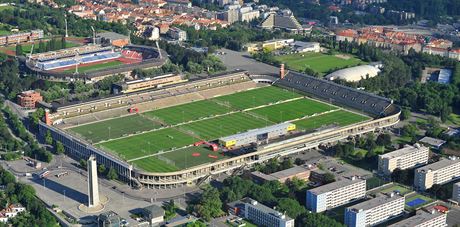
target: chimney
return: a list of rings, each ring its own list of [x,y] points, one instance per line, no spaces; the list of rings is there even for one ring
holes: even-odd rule
[[[48,125],[52,125],[52,121],[49,115],[49,110],[47,109],[45,109],[45,114],[44,118],[46,119],[44,119],[46,124]]]
[[[281,64],[280,71],[280,79],[284,79],[285,73],[285,65],[283,64]]]

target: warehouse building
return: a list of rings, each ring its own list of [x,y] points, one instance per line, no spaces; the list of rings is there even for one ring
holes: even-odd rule
[[[387,195],[382,194],[378,194],[375,198],[355,205],[350,207],[346,208],[345,213],[345,224],[349,227],[360,227],[373,226],[387,221],[391,219],[401,215],[404,211],[405,201],[405,197],[394,193],[391,193]]]
[[[378,168],[379,172],[389,176],[394,170],[398,168],[402,170],[412,168],[418,165],[424,164],[428,163],[429,155],[429,151],[428,147],[422,146],[418,144],[413,145],[415,146],[407,145],[401,149],[388,153],[378,156]]]
[[[229,209],[229,213],[245,218],[249,220],[258,226],[283,227],[294,227],[295,220],[284,214],[278,211],[259,203],[259,202],[250,198],[243,198],[243,199],[230,203],[227,205]]]
[[[271,139],[286,135],[287,133],[296,129],[295,124],[289,123],[283,123],[261,128],[252,130],[242,133],[220,138],[219,141],[221,145],[227,148],[238,147],[248,145],[255,143],[266,142]]]
[[[327,184],[307,191],[306,200],[307,208],[313,212],[322,212],[339,206],[344,205],[357,199],[364,198],[366,194],[366,180],[355,177],[349,178],[344,178],[332,183]]]
[[[442,159],[439,161],[423,167],[419,168],[415,170],[414,183],[414,187],[418,190],[424,191],[430,188],[435,184],[443,184],[451,181],[460,177],[460,159],[453,157],[449,159]]]
[[[447,225],[446,218],[447,220],[447,215],[448,214],[437,211],[433,209],[429,211],[421,210],[417,211],[416,215],[409,218],[403,220],[392,225],[387,226],[389,227],[446,227]]]

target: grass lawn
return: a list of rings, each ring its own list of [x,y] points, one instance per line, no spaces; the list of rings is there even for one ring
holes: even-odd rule
[[[21,44],[21,45],[23,52],[23,53],[27,54],[30,53],[31,50],[33,45],[34,45],[34,49],[33,53],[35,53],[39,50],[39,46],[38,42],[34,44],[29,43],[25,44]],[[66,48],[76,47],[81,45],[70,42],[66,42]],[[15,51],[16,47],[14,46],[8,46],[7,49]]]
[[[401,185],[394,184],[394,185],[381,191],[383,193],[399,192],[399,194],[404,195],[410,192],[411,192],[411,190],[405,187],[399,186]]]
[[[0,36],[3,36],[11,34],[11,32],[7,30],[0,30]]]
[[[406,210],[414,210],[420,207],[422,207],[429,203],[430,203],[434,200],[431,198],[417,193],[412,196],[408,197],[407,196],[405,200],[406,206],[405,205]],[[420,199],[425,200],[425,202],[416,206],[412,207],[407,205],[407,203],[411,201],[416,200],[416,199]]]
[[[96,123],[85,125],[80,126],[72,128],[70,130],[84,137],[92,142],[96,143],[104,140],[117,138],[126,135],[158,128],[160,127],[160,125],[140,115],[136,114],[134,115],[102,121]]]
[[[301,95],[295,92],[290,91],[273,86],[266,87],[260,88],[241,92],[229,95],[212,98],[218,102],[227,103],[234,108],[242,110],[243,109],[260,106],[284,100],[300,97]]]
[[[275,58],[283,63],[285,63],[288,68],[298,71],[303,71],[307,68],[310,68],[315,71],[321,74],[325,74],[332,69],[339,68],[339,69],[358,65],[362,63],[362,61],[352,56],[348,55],[351,58],[347,59],[341,58],[334,55],[331,55],[319,53],[299,53],[297,54],[292,54],[288,55],[276,56]]]
[[[171,172],[179,170],[178,168],[165,162],[164,161],[154,157],[149,157],[147,158],[141,159],[131,162],[135,167],[151,172]]]
[[[227,112],[231,111],[228,107],[220,106],[214,102],[207,100],[201,100],[203,101],[198,101],[181,105],[171,107],[157,110],[144,113],[146,116],[159,119],[168,124],[172,125],[193,120],[197,120],[201,118],[209,117],[214,115],[223,114]]]
[[[6,5],[4,6],[0,6],[0,11],[9,10],[14,10],[15,8],[15,6],[10,5]]]
[[[268,119],[273,122],[277,122],[277,123],[295,119],[311,115],[316,113],[320,113],[331,110],[336,109],[336,107],[329,105],[316,101],[309,99],[300,99],[292,101],[283,103],[252,110],[250,112]]]
[[[217,139],[223,136],[227,136],[241,132],[244,132],[248,130],[267,126],[273,124],[263,119],[256,118],[244,113],[236,113],[227,115],[214,118],[182,125],[180,127],[206,140]]]
[[[110,68],[115,66],[122,65],[123,63],[119,61],[111,61],[107,62],[99,63],[97,64],[78,67],[78,72],[81,73],[103,69]],[[64,70],[63,73],[71,73],[75,72],[75,68],[70,68],[72,69]]]
[[[460,126],[460,115],[452,113],[449,115],[448,122],[449,123],[454,124]]]
[[[342,110],[332,112],[312,117],[292,122],[297,125],[297,128],[305,130],[310,130],[318,128],[322,126],[328,126],[326,125],[336,124],[339,126],[343,126],[352,124],[356,123],[370,119],[370,118],[365,116],[356,114],[348,111]]]
[[[186,146],[191,144],[197,141],[198,139],[186,134],[179,131],[173,128],[166,128],[155,131],[133,136],[112,141],[106,142],[99,144],[99,146],[110,151],[117,153],[123,159],[127,160],[147,155],[156,153],[160,151],[166,151],[174,148],[178,148]]]

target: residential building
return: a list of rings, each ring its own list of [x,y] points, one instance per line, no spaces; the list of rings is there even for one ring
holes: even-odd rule
[[[329,209],[344,205],[352,201],[357,199],[364,198],[366,193],[366,180],[355,177],[351,177],[349,178],[341,178],[336,181],[307,191],[306,200],[306,204],[308,209],[314,212],[322,212]]]
[[[99,44],[106,46],[110,45],[118,47],[122,47],[129,44],[129,37],[124,35],[119,34],[114,32],[105,32],[101,33],[98,33],[96,37],[96,43]]]
[[[428,211],[426,210],[421,210],[417,211],[416,215],[396,223],[388,226],[389,227],[447,227],[447,214],[445,213],[439,212],[434,209],[432,209]]]
[[[459,177],[460,177],[460,160],[454,157],[448,159],[444,159],[444,158],[439,161],[417,169],[415,170],[414,183],[414,187],[418,190],[424,191],[430,188],[435,184],[443,184],[451,181]]]
[[[250,10],[252,11],[242,12],[240,10],[239,17],[239,21],[245,22],[249,22],[254,20],[260,17],[260,11],[256,10]]]
[[[453,184],[452,196],[452,200],[456,201],[456,202],[460,203],[460,182],[456,182],[458,183]]]
[[[285,31],[288,32],[296,34],[306,34],[310,32],[311,31],[311,27],[303,27],[292,14],[293,13],[277,13],[271,12],[273,13],[268,14],[264,20],[263,20],[259,26],[266,29],[280,29]]]
[[[0,222],[4,223],[8,222],[9,219],[14,217],[18,215],[21,212],[23,212],[27,209],[20,204],[11,204],[7,206],[7,207],[0,211]]]
[[[36,106],[38,102],[43,101],[43,97],[41,96],[40,92],[29,90],[30,91],[25,91],[20,93],[17,97],[18,104],[22,107],[30,109],[34,109]]]
[[[387,195],[383,194],[379,194],[374,198],[364,202],[346,208],[345,213],[345,225],[352,227],[361,227],[372,226],[380,224],[400,215],[404,212],[405,201],[405,197],[394,193],[391,193]]]
[[[259,202],[250,198],[243,198],[243,199],[227,204],[230,213],[245,218],[249,220],[258,226],[283,227],[294,227],[295,220],[284,214],[278,211],[259,203]]]
[[[431,137],[426,136],[419,140],[420,144],[421,143],[436,149],[440,149],[446,142],[446,141],[439,139]]]
[[[170,37],[175,40],[180,41],[186,41],[187,39],[187,35],[186,31],[180,29],[176,27],[171,27],[167,32],[169,36]]]
[[[165,211],[160,207],[156,205],[152,205],[145,207],[142,211],[144,219],[148,221],[146,222],[149,222],[149,226],[159,226],[160,223],[164,222]]]
[[[386,175],[390,175],[394,170],[398,168],[402,170],[411,168],[415,167],[419,165],[426,164],[428,163],[429,155],[429,148],[418,144],[413,145],[415,146],[407,145],[401,149],[378,156],[378,171]]]

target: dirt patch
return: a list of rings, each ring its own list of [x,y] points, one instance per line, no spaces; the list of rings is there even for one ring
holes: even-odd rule
[[[335,57],[346,60],[349,60],[351,57],[347,55],[341,54],[336,54]]]

